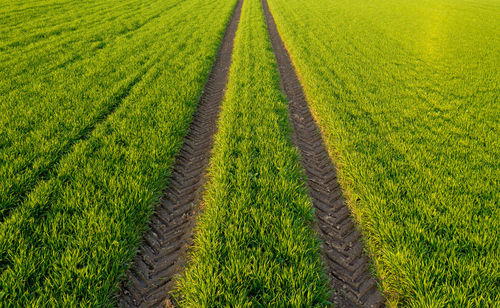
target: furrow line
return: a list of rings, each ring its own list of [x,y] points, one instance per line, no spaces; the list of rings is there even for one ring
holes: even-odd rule
[[[74,137],[66,141],[61,147],[58,154],[41,170],[35,173],[33,177],[22,182],[22,186],[25,187],[24,191],[18,194],[17,199],[12,201],[8,201],[0,206],[0,223],[3,223],[10,215],[13,210],[23,204],[40,182],[52,178],[57,172],[57,167],[61,160],[72,152],[77,144],[88,139],[100,124],[106,122],[129,96],[136,85],[140,83],[144,78],[154,67],[157,63],[158,57],[150,61],[137,75],[126,84],[122,86],[118,91],[111,96],[112,103],[106,106],[94,117],[94,121],[81,129]],[[18,172],[22,172],[29,170],[34,166],[32,162]],[[16,187],[7,187],[8,190],[14,190]]]
[[[224,97],[232,55],[234,38],[238,27],[242,4],[240,0],[235,7],[230,21],[226,29],[213,67],[201,97],[189,131],[177,156],[174,165],[168,188],[164,190],[163,195],[150,222],[150,229],[143,239],[143,245],[140,249],[131,268],[127,274],[126,280],[122,282],[119,298],[119,306],[124,307],[147,307],[172,306],[176,304],[174,299],[170,293],[175,287],[175,276],[181,272],[185,264],[186,253],[193,240],[192,231],[202,195],[202,191],[205,180],[205,171],[209,163],[211,151],[213,144],[213,137],[217,129],[217,121],[221,104]]]
[[[337,181],[335,168],[329,156],[319,130],[310,111],[304,94],[290,57],[280,36],[266,0],[262,0],[263,7],[270,38],[277,61],[281,79],[281,88],[289,100],[289,113],[293,129],[292,139],[298,148],[301,155],[301,163],[307,176],[308,191],[314,205],[317,224],[316,229],[322,241],[322,252],[333,292],[331,300],[338,307],[384,307],[385,300],[378,288],[376,280],[372,276],[369,270],[370,261],[360,248],[362,241],[360,233],[352,221],[349,209],[341,196],[340,186]],[[347,211],[349,223],[345,223]]]

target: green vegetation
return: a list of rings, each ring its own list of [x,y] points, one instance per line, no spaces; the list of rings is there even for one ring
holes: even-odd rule
[[[180,283],[179,291],[182,302],[185,306],[237,306],[241,307],[260,306],[324,306],[327,302],[327,286],[319,256],[318,243],[311,228],[313,217],[310,200],[307,196],[303,181],[297,153],[290,141],[287,104],[279,88],[279,76],[270,44],[260,0],[245,0],[235,42],[232,64],[209,173],[210,177],[201,216],[197,228],[195,243],[188,268]]]
[[[180,0],[156,1],[106,1],[47,1],[40,7],[38,2],[14,1],[4,8],[0,8],[0,109],[0,221],[4,220],[12,208],[19,206],[40,179],[50,177],[51,172],[79,140],[87,138],[92,129],[124,101],[130,92],[158,62],[165,52],[173,53],[165,41],[172,40],[172,44],[181,48],[187,41],[185,28],[173,26],[185,17],[188,11],[196,9],[195,3],[179,4]],[[176,55],[175,59],[180,62],[182,58]]]
[[[12,1],[0,3],[0,188],[0,302],[15,306],[108,306],[120,279],[135,253],[140,237],[160,191],[166,184],[175,155],[184,137],[236,1],[196,0],[176,1]]]
[[[236,0],[13,0],[0,2],[0,306],[110,306],[119,282],[132,258],[160,191],[167,185],[174,158],[182,143]],[[313,112],[321,128],[352,209],[362,229],[391,307],[493,307],[500,302],[500,2],[496,0],[310,0],[268,0],[279,30],[295,64]],[[279,89],[279,78],[259,0],[245,0],[211,165],[210,176],[189,265],[179,282],[178,297],[185,306],[284,306],[323,306],[328,304],[328,288],[319,255],[319,244],[312,229],[313,215],[295,148],[291,144],[286,100]]]
[[[436,1],[356,0],[327,1],[269,0],[279,30],[297,68],[307,96],[337,165],[352,208],[364,231],[390,304],[405,307],[493,307],[500,302],[500,63],[500,2],[488,0],[440,0]]]

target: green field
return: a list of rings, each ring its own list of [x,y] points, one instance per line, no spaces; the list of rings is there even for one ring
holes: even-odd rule
[[[404,1],[380,0],[328,1],[269,0],[271,10],[300,76],[309,102],[322,129],[332,155],[338,166],[343,187],[348,195],[351,207],[361,225],[383,283],[383,288],[392,305],[424,307],[492,307],[500,301],[500,1]]]
[[[65,306],[80,305],[103,305],[111,300],[121,277],[134,254],[146,222],[171,170],[174,157],[182,142],[212,64],[235,1],[161,1],[61,1],[1,3],[1,41],[0,132],[1,218],[0,231],[0,300],[13,306],[49,304]],[[75,16],[60,13],[66,11],[74,12]]]
[[[177,45],[184,44],[180,36],[166,31],[173,24],[162,19],[169,15],[176,16],[183,14],[182,8],[177,6],[179,1],[152,1],[146,5],[139,1],[89,1],[82,5],[75,2],[50,1],[39,7],[37,2],[14,1],[2,11],[10,12],[1,14],[0,69],[0,120],[0,175],[3,180],[0,185],[0,220],[4,220],[11,210],[21,204],[40,179],[47,178],[63,156],[70,152],[75,143],[87,137],[90,131],[119,105],[137,83],[141,81],[148,72],[152,71],[168,47],[154,38],[167,39],[173,37],[178,39]]]
[[[186,135],[237,0],[16,0],[0,2],[0,306],[113,306],[122,281],[145,234],[149,218],[169,180],[175,158]],[[338,173],[340,184],[374,265],[373,271],[390,307],[498,307],[500,300],[500,8],[499,0],[267,0]],[[292,141],[287,101],[280,88],[280,78],[269,38],[260,0],[244,0],[203,199],[187,264],[179,278],[175,293],[181,306],[329,306],[332,292],[320,254],[321,246],[315,231],[314,213],[297,150]]]

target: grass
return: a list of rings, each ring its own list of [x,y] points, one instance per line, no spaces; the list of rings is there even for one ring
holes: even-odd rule
[[[484,0],[466,1],[440,1],[351,0],[327,1],[269,0],[272,13],[298,71],[308,99],[339,169],[342,186],[349,198],[351,207],[363,230],[391,306],[416,307],[492,307],[500,303],[500,189],[500,48],[500,7],[497,1]]]
[[[160,191],[167,185],[174,158],[182,143],[236,0],[16,0],[0,2],[0,306],[111,306],[119,282],[132,259]],[[314,114],[322,130],[352,210],[363,231],[390,306],[413,307],[496,307],[500,301],[500,44],[500,4],[495,0],[335,0],[269,0],[270,7],[297,70]],[[210,176],[189,265],[180,280],[179,298],[184,306],[327,306],[328,289],[312,224],[313,215],[295,148],[291,144],[286,100],[279,89],[279,79],[259,0],[245,0],[211,165]]]
[[[119,281],[135,253],[140,238],[160,191],[166,185],[175,154],[181,145],[236,1],[189,0],[185,1],[52,1],[38,2],[14,1],[0,5],[1,40],[0,67],[0,177],[1,181],[0,198],[0,302],[13,306],[110,306]],[[35,29],[24,36],[16,36],[17,31],[24,33],[22,29]],[[4,36],[7,25],[13,34]]]
[[[180,0],[156,1],[108,1],[87,1],[83,4],[79,1],[53,1],[40,8],[23,1],[16,1],[1,14],[0,67],[0,122],[0,221],[3,221],[13,208],[19,206],[41,178],[48,178],[62,157],[66,155],[79,140],[86,138],[93,128],[119,106],[132,89],[169,49],[162,40],[177,38],[176,46],[186,43],[180,40],[186,33],[171,27],[176,21],[186,15],[189,5],[179,5]],[[24,9],[20,4],[30,7]]]
[[[185,274],[180,280],[178,293],[182,305],[214,307],[225,306],[237,307],[270,306],[276,307],[289,306],[326,306],[328,291],[325,275],[319,257],[319,246],[311,227],[313,219],[311,204],[306,192],[297,152],[290,142],[287,103],[279,88],[279,76],[267,32],[260,0],[245,0],[236,38],[225,99],[222,106],[209,174],[210,178],[196,230],[195,242]]]

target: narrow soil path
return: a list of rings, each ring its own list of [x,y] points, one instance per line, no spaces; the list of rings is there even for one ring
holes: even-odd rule
[[[281,86],[289,101],[289,112],[293,130],[292,138],[301,153],[301,163],[307,176],[307,183],[309,194],[313,201],[318,234],[322,241],[322,253],[328,272],[333,293],[331,299],[337,307],[379,307],[384,306],[384,299],[377,287],[376,281],[371,275],[369,269],[369,260],[364,254],[360,234],[352,220],[350,211],[343,198],[341,190],[336,177],[336,171],[327,151],[320,132],[310,111],[302,88],[289,55],[279,34],[273,17],[269,10],[267,0],[262,0],[263,7],[271,42],[275,53],[281,78]]]
[[[186,252],[192,241],[192,233],[205,179],[205,170],[208,165],[221,104],[224,96],[233,49],[233,43],[241,12],[242,0],[240,0],[236,6],[223,38],[222,43],[210,75],[201,98],[189,132],[175,162],[169,186],[165,191],[157,208],[150,221],[150,230],[143,240],[143,244],[135,259],[134,263],[128,274],[128,279],[122,283],[119,299],[119,305],[123,307],[147,307],[170,306],[174,304],[174,300],[169,293],[175,286],[174,276],[180,273],[185,264]]]

